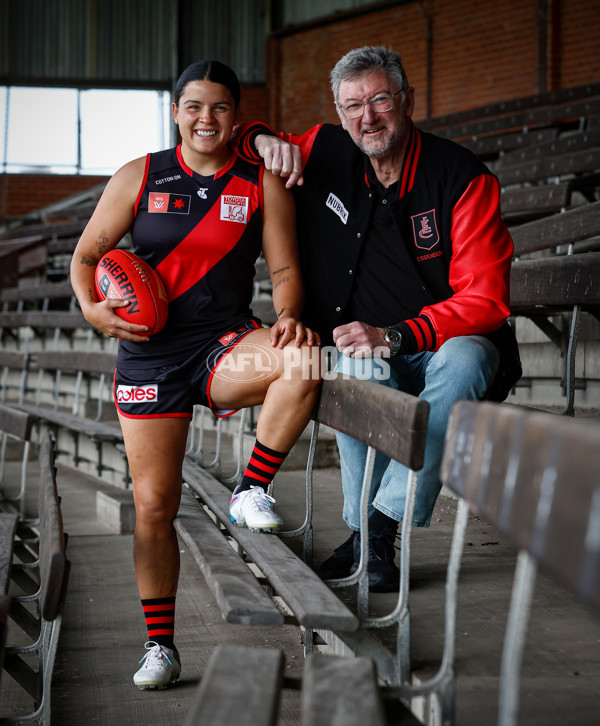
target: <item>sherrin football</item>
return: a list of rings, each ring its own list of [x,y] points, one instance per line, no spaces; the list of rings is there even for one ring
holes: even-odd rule
[[[167,321],[168,305],[166,290],[156,271],[143,260],[127,250],[113,249],[101,258],[96,268],[95,277],[97,293],[100,300],[111,299],[123,299],[131,302],[128,306],[114,309],[115,313],[125,321],[149,327],[147,335],[154,335],[162,329]]]

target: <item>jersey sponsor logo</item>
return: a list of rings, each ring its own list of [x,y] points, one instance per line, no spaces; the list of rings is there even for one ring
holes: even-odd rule
[[[436,214],[436,210],[433,209],[426,212],[411,216],[414,240],[417,248],[429,250],[439,243],[440,239],[437,225]]]
[[[248,220],[248,214],[249,198],[235,195],[228,195],[226,194],[221,196],[221,208],[220,219],[223,221],[228,221],[246,224]]]
[[[117,396],[117,402],[122,403],[132,404],[141,403],[154,402],[158,400],[158,385],[154,384],[146,384],[148,385],[132,386],[119,385],[116,392]]]
[[[149,192],[148,213],[166,213],[189,214],[190,209],[191,195],[166,193]]]
[[[330,193],[326,202],[326,206],[334,212],[341,220],[345,224],[347,224],[349,214],[343,203],[341,201],[334,193]]]
[[[197,190],[197,195],[202,199],[206,199],[208,198],[207,195],[208,188],[201,188]]]
[[[169,182],[179,180],[182,178],[180,174],[175,174],[177,175],[170,176],[155,180],[155,184],[158,185]]]

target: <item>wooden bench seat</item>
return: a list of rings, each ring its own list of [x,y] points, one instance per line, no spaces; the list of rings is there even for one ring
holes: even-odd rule
[[[58,442],[57,453],[69,455],[74,466],[88,465],[91,472],[101,477],[111,474],[121,484],[129,484],[129,471],[124,450],[122,431],[117,421],[104,421],[104,406],[109,405],[112,410],[112,381],[117,354],[101,351],[42,350],[29,353],[18,351],[0,351],[0,366],[2,370],[2,400],[30,416],[37,425],[46,424],[53,428]],[[110,462],[106,445],[118,453],[117,458]],[[91,451],[83,452],[82,441],[91,442]]]
[[[566,418],[507,404],[460,402],[454,406],[448,430],[442,469],[442,482],[460,498],[459,511],[468,508],[493,525],[520,549],[516,570],[502,656],[498,724],[512,726],[518,723],[519,677],[529,613],[531,607],[537,566],[600,616],[600,548],[597,541],[600,528],[600,427],[587,421]]]
[[[546,156],[530,161],[526,161],[512,165],[504,165],[497,170],[497,175],[502,186],[530,182],[568,175],[573,175],[576,183],[580,186],[582,182],[578,178],[595,172],[596,176],[589,182],[597,181],[597,175],[600,170],[600,147],[575,151],[571,151],[555,156]]]
[[[184,722],[184,726],[199,726],[204,723],[213,726],[276,726],[282,690],[286,688],[301,689],[301,710],[300,723],[304,726],[387,726],[417,726],[420,722],[405,708],[395,703],[393,719],[388,719],[384,698],[385,690],[378,687],[376,671],[372,660],[361,657],[356,658],[314,654],[306,661],[302,678],[293,680],[284,676],[285,657],[279,649],[224,645],[215,648],[193,702]]]
[[[501,189],[501,203],[502,215],[507,225],[513,225],[563,211],[569,206],[572,194],[572,182],[564,182],[557,184],[547,184],[536,186],[524,186],[523,188]]]
[[[358,619],[302,560],[295,556],[280,538],[269,534],[252,532],[244,528],[239,528],[231,522],[229,515],[230,490],[194,463],[186,460],[183,467],[184,480],[190,488],[208,507],[216,516],[229,534],[242,548],[263,574],[286,604],[301,625],[311,628],[325,628],[335,630],[357,630]]]
[[[38,505],[39,531],[39,543],[37,567],[30,577],[32,585],[32,594],[16,595],[11,599],[10,617],[22,634],[22,644],[5,648],[3,668],[31,698],[31,709],[30,713],[5,717],[2,722],[12,726],[21,723],[49,723],[51,711],[51,685],[62,620],[62,614],[69,572],[69,564],[66,554],[66,542],[55,476],[53,443],[47,428],[42,434],[39,456],[40,471]],[[37,667],[32,666],[31,655],[37,656]],[[32,611],[31,602],[36,607]]]
[[[511,313],[516,316],[527,316],[558,347],[564,360],[565,413],[571,416],[574,412],[575,364],[581,312],[588,312],[597,317],[600,306],[598,279],[599,252],[576,252],[578,245],[589,243],[600,236],[600,201],[576,207],[562,213],[539,219],[511,228],[515,249],[511,272]],[[564,332],[549,318],[563,311],[569,313],[568,331]]]
[[[49,282],[32,285],[7,288],[0,291],[0,301],[4,312],[8,312],[10,308],[15,308],[17,312],[22,311],[29,307],[35,307],[45,311],[49,309],[51,305],[70,303],[74,298],[74,293],[69,281]]]
[[[281,625],[284,621],[284,617],[247,566],[232,548],[220,530],[194,497],[184,492],[174,525],[177,533],[196,561],[220,607],[223,618],[230,623],[257,625]]]

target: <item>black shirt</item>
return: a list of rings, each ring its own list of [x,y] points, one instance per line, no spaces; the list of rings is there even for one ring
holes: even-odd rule
[[[395,208],[398,197],[398,181],[386,188],[378,181],[370,162],[366,160],[366,170],[371,193],[374,197],[373,213],[368,226],[355,273],[353,289],[343,317],[345,323],[358,321],[379,327],[385,327],[417,316],[424,307],[436,301],[432,294],[426,290],[403,238],[395,218]]]

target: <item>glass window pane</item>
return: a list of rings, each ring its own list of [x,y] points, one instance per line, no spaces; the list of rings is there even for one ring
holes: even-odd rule
[[[168,138],[170,123],[166,116],[169,111],[169,96],[168,92],[125,90],[90,90],[81,92],[81,129],[82,173],[111,174],[126,162],[151,152],[169,147]]]
[[[75,171],[77,164],[77,91],[72,89],[10,87],[8,98],[9,105],[7,162],[9,171]]]

